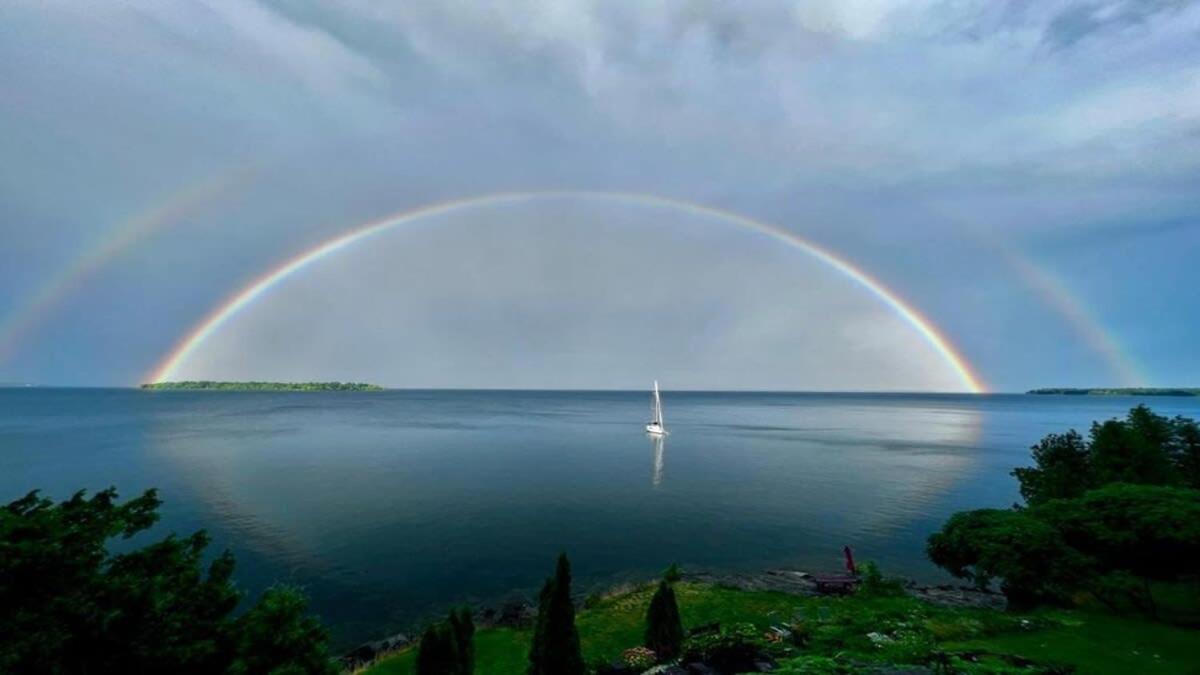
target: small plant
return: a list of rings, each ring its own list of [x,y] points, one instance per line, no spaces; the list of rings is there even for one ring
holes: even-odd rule
[[[682,580],[682,571],[677,563],[672,563],[663,573],[663,580],[669,583],[675,583]]]
[[[707,633],[690,638],[684,643],[683,662],[700,661],[722,672],[745,672],[753,669],[756,661],[760,659],[769,646],[759,630],[753,624],[741,623],[722,628],[718,633]]]
[[[654,651],[646,647],[640,646],[627,649],[622,653],[622,660],[626,666],[641,670],[647,669],[655,665],[657,661],[657,656]]]
[[[795,646],[802,647],[808,644],[812,636],[813,626],[811,622],[801,619],[793,623],[789,626],[792,641]]]
[[[583,608],[588,610],[593,609],[599,605],[603,598],[603,596],[599,593],[593,592],[586,596],[583,602]]]
[[[893,597],[903,595],[904,591],[903,581],[897,579],[884,577],[876,563],[869,561],[861,565],[862,577],[857,593],[872,597]]]

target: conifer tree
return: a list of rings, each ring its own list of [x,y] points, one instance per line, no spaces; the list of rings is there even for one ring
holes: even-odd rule
[[[416,668],[417,675],[460,675],[459,650],[454,632],[451,628],[445,625],[430,625],[423,634],[418,650]]]
[[[438,665],[439,639],[437,628],[431,624],[426,629],[422,636],[418,647],[415,670],[417,675],[434,675],[437,671]]]
[[[570,592],[570,564],[564,552],[559,556],[555,576],[545,582],[539,598],[539,610],[529,657],[528,675],[584,675],[586,669],[583,661],[578,633],[574,621],[574,608]]]
[[[448,621],[450,629],[454,634],[457,648],[457,658],[458,672],[462,675],[472,675],[474,671],[474,649],[473,638],[475,629],[470,608],[464,607],[457,611],[451,610]]]
[[[662,580],[649,605],[645,633],[645,645],[654,651],[661,661],[671,660],[679,656],[684,634],[675,594],[672,587],[666,580]]]

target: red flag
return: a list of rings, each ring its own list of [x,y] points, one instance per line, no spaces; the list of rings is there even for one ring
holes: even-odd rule
[[[857,572],[851,548],[847,544],[844,548],[845,566],[849,574],[853,575],[857,575]]]

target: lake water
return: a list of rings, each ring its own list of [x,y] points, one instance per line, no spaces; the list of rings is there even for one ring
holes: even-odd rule
[[[380,393],[251,393],[65,389],[0,389],[0,500],[7,502],[36,487],[55,497],[116,485],[125,497],[156,486],[165,502],[158,533],[208,528],[217,547],[236,552],[239,584],[251,593],[280,581],[303,585],[342,646],[405,627],[456,602],[495,602],[536,589],[560,549],[570,552],[580,591],[653,575],[675,560],[691,569],[759,570],[775,566],[837,571],[843,543],[892,572],[930,581],[943,578],[923,557],[924,539],[952,512],[966,508],[1007,506],[1019,498],[1010,468],[1028,463],[1028,447],[1043,435],[1122,414],[1140,399],[1005,395],[987,396],[664,392],[668,437],[658,442],[643,434],[649,396],[640,392],[392,391]],[[1200,417],[1200,398],[1146,399],[1160,413]]]

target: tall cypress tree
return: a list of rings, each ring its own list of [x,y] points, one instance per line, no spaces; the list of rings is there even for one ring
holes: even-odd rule
[[[457,658],[458,672],[462,675],[474,675],[474,651],[473,638],[475,629],[470,608],[464,607],[457,611],[451,610],[448,620],[450,630],[454,633],[457,650]]]
[[[423,634],[418,649],[416,663],[416,675],[436,675],[440,666],[440,638],[436,626],[430,625]]]
[[[549,614],[550,600],[554,591],[554,578],[547,578],[544,583],[539,595],[538,611],[535,622],[530,650],[528,655],[529,665],[527,671],[528,675],[543,675],[543,648],[546,620]]]
[[[644,639],[646,646],[654,651],[660,660],[669,660],[679,657],[684,634],[675,594],[672,587],[666,580],[662,580],[649,605]]]
[[[463,672],[460,664],[458,643],[453,629],[446,625],[434,625],[427,628],[422,637],[418,650],[416,666],[416,675],[459,675]]]
[[[539,598],[539,610],[529,657],[528,675],[584,675],[586,670],[582,656],[578,633],[574,622],[575,614],[570,592],[570,564],[564,552],[559,556],[555,576],[544,585]]]

